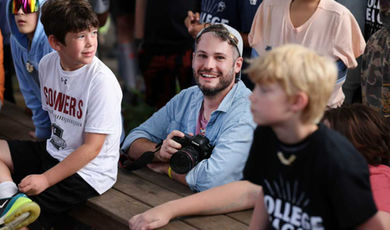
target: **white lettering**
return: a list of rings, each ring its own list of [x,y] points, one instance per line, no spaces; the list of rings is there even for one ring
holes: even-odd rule
[[[272,198],[273,197],[271,197],[267,195],[266,194],[264,198],[265,204],[267,208],[268,213],[271,214],[273,213],[275,208],[275,204]]]
[[[276,229],[280,229],[280,219],[276,218],[275,217],[272,223],[273,228]]]
[[[294,226],[293,226],[290,224],[284,224],[281,229],[282,230],[294,230]]]
[[[310,229],[309,218],[308,214],[304,213],[302,215],[302,219],[301,226],[305,229]]]
[[[300,226],[300,222],[301,216],[302,211],[301,208],[294,206],[293,206],[292,210],[291,223],[296,226]]]
[[[282,219],[283,215],[282,217],[281,209],[282,203],[280,199],[276,199],[276,202],[274,216],[277,218]]]
[[[320,217],[311,217],[310,220],[311,225],[311,229],[316,230],[324,230],[324,227],[322,225],[322,218]]]
[[[291,207],[290,203],[286,202],[284,208],[283,220],[286,222],[289,222],[290,220],[289,215],[290,217],[290,213]]]

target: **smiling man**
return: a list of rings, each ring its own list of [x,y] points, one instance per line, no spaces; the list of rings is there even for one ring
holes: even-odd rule
[[[217,23],[206,28],[199,33],[195,40],[195,50],[193,54],[193,74],[197,85],[184,90],[177,95],[145,122],[130,132],[122,147],[131,159],[136,160],[145,152],[155,150],[157,143],[162,143],[160,149],[154,153],[154,163],[147,166],[157,172],[166,174],[171,178],[189,186],[194,191],[202,191],[220,185],[242,179],[242,171],[246,161],[253,136],[253,131],[255,127],[249,108],[250,103],[248,97],[251,92],[240,80],[240,73],[243,60],[242,55],[243,43],[239,32],[229,26]],[[199,134],[207,137],[214,148],[209,158],[201,161],[186,174],[178,174],[170,168],[169,163],[171,156],[183,146],[172,138],[176,136],[184,138],[185,134],[195,135]]]

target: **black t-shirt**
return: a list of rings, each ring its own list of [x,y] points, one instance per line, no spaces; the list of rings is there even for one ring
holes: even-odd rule
[[[270,127],[259,127],[255,130],[254,139],[244,171],[244,178],[263,187],[265,203],[269,214],[272,227],[277,229],[351,229],[363,223],[376,213],[376,208],[370,188],[368,167],[365,160],[344,137],[320,124],[319,129],[300,143],[293,145],[287,145],[280,142]]]
[[[367,0],[366,17],[364,29],[364,36],[366,41],[370,38],[372,34],[373,34],[377,31],[382,28],[382,23],[380,11],[380,0]]]
[[[166,1],[158,0],[148,0],[147,2],[145,20],[144,48],[151,52],[158,54],[174,53],[184,51],[193,47],[194,40],[190,35],[184,23],[188,11],[199,12],[200,8],[200,0],[170,0]]]

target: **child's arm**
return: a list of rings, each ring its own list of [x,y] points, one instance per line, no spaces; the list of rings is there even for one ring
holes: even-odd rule
[[[255,207],[252,216],[249,228],[249,230],[251,230],[266,229],[268,222],[268,214],[265,206],[264,199],[264,195],[262,192],[260,193],[255,204]]]
[[[30,175],[24,178],[19,185],[19,190],[24,193],[28,195],[35,195],[39,194],[49,187],[59,182],[75,173],[87,164],[97,156],[101,149],[104,143],[107,134],[85,133],[85,142],[78,148],[63,160],[53,167],[42,174],[36,175]]]
[[[378,211],[377,213],[365,222],[357,227],[356,230],[364,230],[368,229],[373,230],[382,230],[389,229],[385,227],[385,223],[386,221],[383,215],[380,215]]]
[[[200,215],[205,215],[220,214],[247,209],[253,207],[257,198],[262,191],[260,186],[251,183],[247,181],[237,181],[217,187],[176,200],[165,203],[133,217],[129,221],[129,227],[134,230],[141,229],[153,229],[161,227],[167,224],[172,219],[179,216]]]

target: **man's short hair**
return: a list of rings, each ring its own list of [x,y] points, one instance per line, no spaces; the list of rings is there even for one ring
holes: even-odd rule
[[[54,35],[57,40],[64,44],[65,44],[65,37],[68,32],[74,32],[76,33],[87,29],[94,28],[98,28],[99,22],[97,17],[90,4],[87,0],[48,0],[43,4],[42,9],[41,21],[44,27],[45,32],[47,36]]]
[[[232,27],[229,26],[224,24],[212,24],[207,27],[206,27],[199,32],[195,39],[196,46],[199,42],[203,34],[210,32],[223,41],[227,41],[229,45],[233,46],[235,51],[234,53],[238,56],[233,58],[242,57],[243,47],[243,43],[242,38],[239,32]]]
[[[335,85],[337,74],[337,69],[335,63],[329,58],[320,56],[315,52],[302,46],[289,44],[281,46],[271,50],[265,56],[250,60],[250,65],[246,71],[252,81],[256,84],[268,84],[275,83],[279,84],[289,98],[300,91],[306,93],[309,99],[306,108],[303,110],[301,120],[304,122],[315,123],[319,122],[325,110],[328,101]]]

